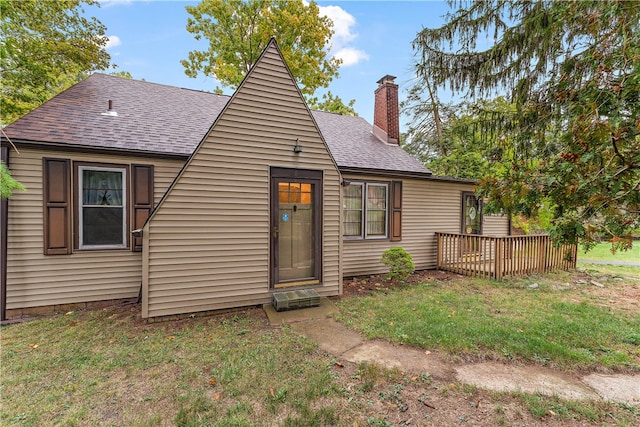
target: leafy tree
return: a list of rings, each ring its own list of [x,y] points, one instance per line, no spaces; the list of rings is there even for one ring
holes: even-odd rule
[[[411,153],[426,162],[434,156],[447,156],[448,152],[443,131],[443,127],[456,108],[451,104],[442,104],[438,98],[437,93],[433,90],[431,82],[427,79],[423,79],[409,89],[407,98],[401,102],[400,107],[402,112],[410,117],[409,128],[403,137],[412,143],[404,148]],[[428,99],[424,99],[426,89]]]
[[[11,196],[14,191],[24,191],[25,187],[21,183],[17,181],[12,177],[8,168],[4,162],[0,161],[0,198],[7,199]]]
[[[97,4],[95,0],[26,1],[13,0],[0,0],[0,10],[2,18],[0,29],[0,69],[2,80],[0,107],[2,111],[2,124],[8,124],[79,80],[79,76],[90,70],[105,69],[109,66],[110,57],[104,48],[107,40],[105,36],[105,26],[95,18],[86,19],[83,15],[82,4]]]
[[[355,103],[355,99],[350,100],[348,104],[345,104],[339,96],[335,95],[335,96],[329,91],[322,96],[323,102],[318,102],[317,98],[314,98],[308,101],[310,108],[317,110],[331,112],[341,114],[343,115],[358,116],[358,115],[354,108]]]
[[[96,18],[86,19],[80,4],[97,4],[94,0],[25,1],[11,0],[0,0],[0,14],[2,18],[0,26],[0,70],[2,81],[0,92],[1,127],[12,122],[86,76],[87,71],[98,69],[107,69],[110,58],[104,47],[106,45],[105,28]],[[13,191],[25,190],[23,186],[12,177],[6,165],[2,162],[0,169],[1,197],[8,198]]]
[[[480,179],[486,176],[493,170],[497,170],[504,157],[509,158],[510,140],[504,128],[500,132],[487,126],[487,120],[495,114],[506,115],[515,113],[514,107],[502,97],[489,101],[463,102],[459,104],[442,104],[429,92],[429,100],[423,99],[423,89],[417,85],[409,91],[409,95],[402,105],[402,110],[410,114],[411,118],[405,138],[407,142],[404,146],[405,150],[414,155],[436,174],[463,178]]]
[[[127,79],[131,79],[133,78],[130,72],[121,70],[122,71],[114,71],[109,73],[110,75]],[[144,81],[146,80],[142,79],[140,80]]]
[[[276,37],[283,55],[303,94],[312,95],[319,87],[327,87],[330,81],[338,74],[339,60],[335,58],[328,58],[325,48],[333,33],[333,22],[327,17],[320,16],[318,6],[312,1],[307,5],[300,0],[202,0],[200,4],[186,7],[190,17],[187,24],[187,31],[192,32],[197,40],[206,39],[210,43],[206,51],[197,50],[189,52],[188,59],[181,61],[188,76],[196,77],[199,72],[214,77],[224,86],[237,87],[264,49],[272,36]]]
[[[509,135],[510,156],[502,158],[505,168],[484,178],[480,184],[480,192],[491,199],[490,207],[536,216],[543,200],[548,200],[554,208],[552,234],[561,241],[576,242],[579,238],[588,243],[606,235],[623,246],[631,246],[630,233],[640,228],[640,75],[640,4],[636,1],[599,2],[591,1],[517,1],[495,0],[474,2],[453,1],[449,4],[455,9],[442,27],[422,30],[413,42],[419,58],[416,68],[420,78],[439,87],[448,86],[456,93],[464,92],[471,97],[484,97],[501,92],[507,93],[515,107],[515,113],[496,114],[486,122],[499,133],[505,128]],[[485,38],[493,41],[484,49]]]

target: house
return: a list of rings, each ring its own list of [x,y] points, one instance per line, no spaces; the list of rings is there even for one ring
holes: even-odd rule
[[[362,118],[309,110],[273,39],[232,97],[103,75],[95,73],[5,128],[4,133],[20,151],[11,154],[3,134],[2,153],[15,178],[28,188],[12,197],[3,216],[2,269],[3,310],[10,316],[80,304],[142,297],[142,314],[144,318],[267,303],[275,290],[310,288],[327,297],[342,294],[342,277],[383,272],[380,256],[387,249],[400,244],[411,253],[418,270],[436,267],[436,232],[508,234],[508,220],[501,216],[482,216],[473,193],[473,181],[436,176],[399,147],[398,88],[390,75],[381,78],[375,91],[375,115],[373,127]]]

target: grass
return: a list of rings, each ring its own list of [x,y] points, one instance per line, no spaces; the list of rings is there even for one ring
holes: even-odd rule
[[[621,278],[628,278],[638,280],[640,280],[640,267],[634,266],[600,264],[590,263],[578,263],[578,268],[590,274],[595,274],[604,275]]]
[[[150,426],[163,425],[192,426],[250,426],[399,425],[412,418],[412,424],[457,425],[466,422],[487,425],[529,425],[541,420],[548,425],[559,423],[638,425],[640,412],[636,406],[602,402],[579,402],[522,393],[497,393],[455,383],[451,378],[433,378],[428,372],[405,373],[364,363],[357,365],[338,361],[287,327],[271,328],[260,310],[247,310],[187,320],[147,323],[139,319],[139,305],[91,311],[76,311],[1,328],[0,426],[78,425]],[[567,274],[497,282],[476,280],[432,281],[420,285],[341,301],[342,321],[371,335],[414,345],[432,347],[457,354],[525,360],[561,366],[637,370],[640,357],[639,313],[605,308],[583,288],[557,289],[553,284],[574,280]],[[625,283],[599,278],[609,290]],[[476,405],[490,410],[479,415]],[[534,290],[529,287],[534,279],[540,286]]]
[[[564,274],[507,281],[494,281],[468,278],[450,282],[433,281],[393,291],[376,293],[367,297],[341,300],[342,315],[339,320],[372,338],[380,338],[424,348],[438,348],[451,354],[479,359],[484,358],[525,361],[572,370],[585,369],[606,369],[640,371],[640,350],[638,346],[640,326],[640,313],[636,311],[614,310],[601,304],[601,297],[583,291],[590,284],[570,286]],[[607,287],[626,286],[625,282],[613,281]]]
[[[611,251],[611,244],[604,242],[597,245],[585,253],[583,249],[580,246],[578,254],[578,260],[612,261],[635,262],[640,263],[640,242],[635,242],[632,248],[626,251],[617,250],[614,255]]]
[[[315,346],[287,329],[265,328],[263,322],[253,316],[236,316],[206,319],[193,319],[182,323],[136,324],[135,316],[105,310],[92,312],[79,312],[2,328],[2,425],[38,426],[43,425],[155,425],[168,423],[182,426],[199,425],[258,425],[269,419],[296,426],[300,420],[315,420],[318,425],[334,424],[340,420],[336,402],[342,402],[342,388],[334,381],[331,360],[319,355]]]

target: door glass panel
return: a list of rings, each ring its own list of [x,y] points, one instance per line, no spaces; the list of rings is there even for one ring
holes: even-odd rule
[[[288,183],[278,183],[279,199],[280,202],[287,203],[289,199],[289,194],[288,187],[289,189]]]
[[[463,233],[470,235],[481,235],[481,230],[482,218],[481,205],[479,201],[473,193],[465,193],[463,197]],[[471,253],[478,252],[480,248],[478,239],[472,239],[464,239],[462,248],[464,253]]]
[[[292,203],[300,203],[300,196],[301,188],[299,183],[289,183],[290,190],[289,191],[289,202]]]
[[[314,185],[305,183],[281,182],[278,185],[279,196],[278,213],[278,260],[278,275],[279,282],[301,280],[315,277],[315,266],[313,212],[314,206],[313,199]]]
[[[312,199],[311,194],[311,184],[302,184],[301,187],[301,194],[300,203],[305,204],[311,204]]]
[[[481,234],[481,225],[482,217],[480,204],[478,199],[472,194],[465,194],[464,199],[464,226],[463,232],[466,234],[474,234],[478,235]]]

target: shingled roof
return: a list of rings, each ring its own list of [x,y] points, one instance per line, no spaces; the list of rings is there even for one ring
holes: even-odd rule
[[[206,134],[230,98],[226,96],[96,73],[53,98],[44,104],[5,128],[4,133],[15,142],[63,146],[122,150],[159,155],[190,155]],[[430,171],[398,146],[384,143],[372,135],[372,125],[362,118],[318,111],[311,111],[339,168],[353,170],[359,169],[386,172],[398,172],[422,175],[431,175]],[[110,99],[117,116],[105,115]]]

